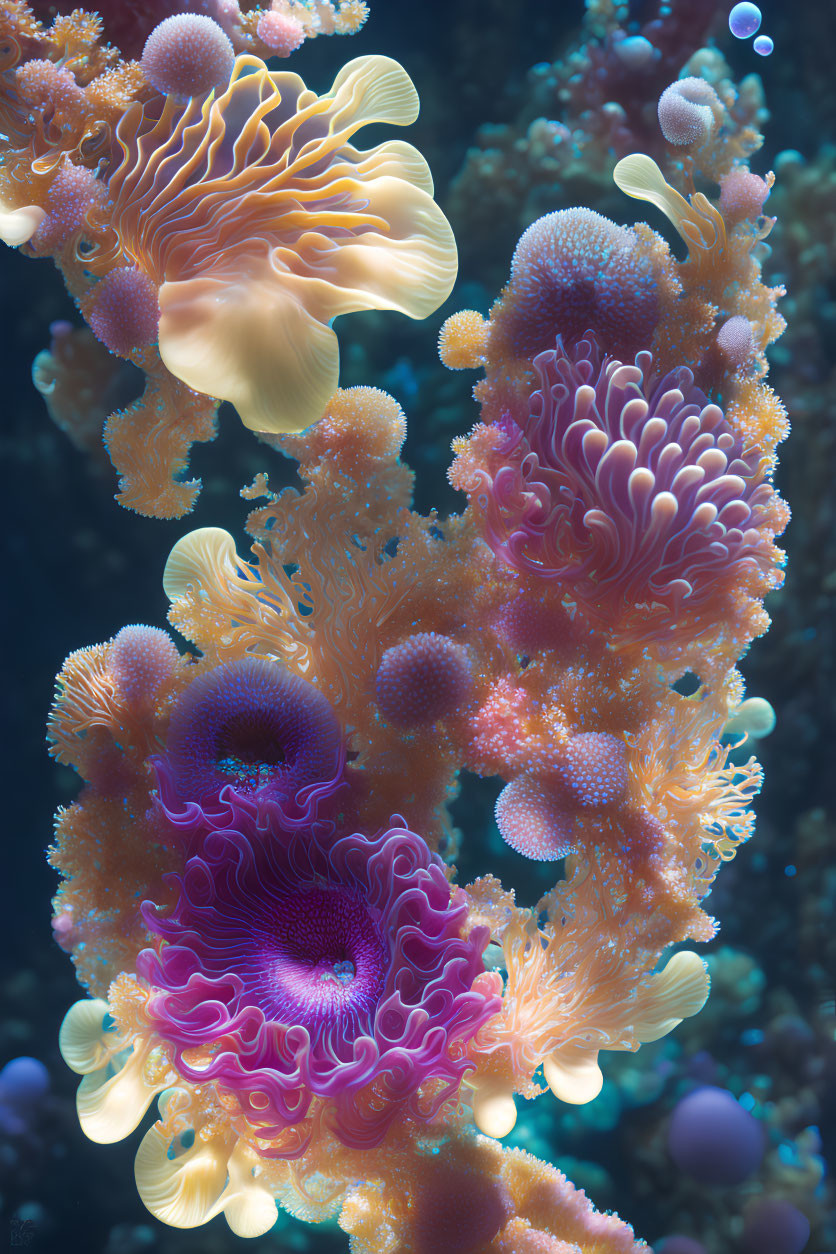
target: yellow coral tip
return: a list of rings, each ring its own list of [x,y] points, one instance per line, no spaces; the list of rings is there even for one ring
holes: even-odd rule
[[[237,556],[234,539],[224,528],[206,527],[189,532],[174,545],[168,558],[163,575],[163,588],[167,597],[172,602],[185,595],[190,590],[199,591],[205,581],[208,571],[234,573]]]
[[[570,1104],[586,1104],[599,1095],[603,1085],[603,1075],[598,1064],[598,1051],[569,1046],[554,1052],[543,1064],[545,1079],[552,1093],[560,1100]]]
[[[449,317],[442,326],[439,338],[439,355],[442,362],[447,368],[454,370],[476,368],[484,364],[489,330],[489,323],[475,310],[463,310]]]
[[[496,1138],[501,1138],[509,1134],[516,1124],[517,1112],[512,1093],[506,1088],[490,1083],[479,1085],[474,1094],[472,1104],[474,1120],[480,1131],[489,1136]]]
[[[74,1004],[66,1014],[59,1030],[59,1049],[64,1060],[70,1069],[81,1075],[95,1071],[104,1066],[113,1050],[109,1048],[118,1038],[105,1030],[109,1025],[109,1004],[101,999],[84,999]]]
[[[29,241],[46,216],[45,211],[37,206],[30,205],[15,209],[6,209],[0,203],[0,240],[13,247],[19,246]]]

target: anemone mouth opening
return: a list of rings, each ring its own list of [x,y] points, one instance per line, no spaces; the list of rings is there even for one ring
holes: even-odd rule
[[[249,982],[249,993],[267,1016],[287,1024],[303,1025],[314,1035],[336,1027],[349,1039],[369,1031],[384,988],[389,961],[388,950],[379,925],[366,903],[353,893],[330,888],[312,888],[307,892],[277,902],[270,918],[259,925],[257,971]]]
[[[265,769],[268,774],[291,765],[296,756],[286,734],[274,725],[274,713],[269,707],[260,707],[228,717],[219,727],[215,737],[215,766],[219,772],[239,780],[259,782],[259,778]]]

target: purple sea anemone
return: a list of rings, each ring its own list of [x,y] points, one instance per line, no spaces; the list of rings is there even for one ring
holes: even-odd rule
[[[345,1144],[357,1147],[378,1143],[394,1118],[428,1116],[456,1092],[468,1065],[462,1046],[500,1007],[493,980],[483,974],[482,954],[489,937],[485,927],[461,936],[467,910],[463,895],[450,887],[441,863],[420,837],[399,824],[371,838],[356,834],[336,838],[327,824],[288,826],[278,805],[228,790],[217,813],[203,816],[204,834],[199,853],[189,858],[180,877],[177,903],[166,913],[145,901],[141,914],[156,944],[139,955],[137,972],[152,988],[147,1011],[158,1035],[174,1046],[177,1068],[192,1082],[211,1081],[236,1099],[249,1122],[271,1139],[323,1111]],[[209,1046],[211,1057],[199,1066],[185,1056],[190,1049]],[[305,1124],[297,1133],[294,1152],[309,1133]]]
[[[165,758],[176,794],[181,800],[204,804],[217,797],[228,784],[243,793],[257,793],[293,805],[305,801],[298,795],[313,787],[330,783],[332,792],[341,778],[343,761],[342,739],[339,725],[328,700],[309,683],[270,660],[249,658],[224,664],[194,679],[173,709],[167,738]]]
[[[487,539],[503,561],[524,573],[564,582],[585,613],[610,623],[639,610],[636,627],[651,637],[672,627],[681,612],[701,613],[718,593],[745,584],[751,574],[776,578],[773,538],[786,522],[768,479],[768,463],[758,449],[745,448],[716,404],[710,404],[685,366],[656,379],[651,354],[641,351],[630,365],[603,355],[592,333],[568,350],[559,336],[555,347],[533,359],[541,386],[531,395],[527,414],[504,418],[509,440],[480,496],[486,511]]]

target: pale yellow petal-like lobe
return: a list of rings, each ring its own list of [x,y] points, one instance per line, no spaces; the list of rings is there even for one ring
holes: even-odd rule
[[[43,209],[34,205],[29,205],[14,209],[5,208],[0,202],[0,239],[9,246],[16,247],[28,242],[47,215]]]
[[[136,1128],[156,1095],[165,1087],[162,1083],[150,1084],[143,1078],[148,1047],[136,1048],[118,1072],[110,1076],[110,1068],[85,1075],[78,1089],[76,1101],[79,1120],[83,1131],[90,1140],[102,1144],[114,1143],[123,1139]]]
[[[408,126],[418,118],[420,104],[416,90],[406,70],[396,60],[380,55],[368,55],[351,60],[337,74],[330,94],[333,98],[331,132],[336,132],[348,125],[353,130],[370,123],[379,122]]]
[[[546,1082],[555,1096],[566,1103],[582,1105],[592,1101],[600,1092],[603,1085],[603,1076],[598,1063],[598,1050],[569,1045],[556,1051],[544,1061],[543,1065]]]
[[[706,1002],[710,987],[710,979],[705,962],[694,951],[681,951],[674,955],[663,970],[652,976],[647,987],[640,990],[637,998],[633,1026],[636,1035],[641,1042],[654,1041],[667,1034],[683,1020],[698,1013]]]
[[[216,576],[218,572],[234,573],[237,554],[234,540],[230,533],[221,528],[207,527],[192,530],[175,543],[168,557],[163,576],[163,590],[171,602],[185,595],[189,590],[200,591],[210,571]]]
[[[369,202],[368,213],[389,223],[387,232],[370,229],[340,243],[339,248],[328,248],[326,240],[312,231],[296,245],[307,263],[304,274],[288,273],[281,282],[322,322],[360,309],[393,309],[419,320],[429,315],[449,296],[457,275],[457,249],[451,227],[437,205],[423,190],[394,177],[371,178],[358,186]],[[292,272],[295,257],[291,250],[281,249],[275,253],[278,262]]]
[[[59,1048],[62,1056],[69,1068],[81,1076],[103,1068],[121,1044],[117,1034],[104,1032],[103,1022],[109,1011],[108,1002],[102,999],[85,999],[76,1003],[67,1011],[59,1031]]]
[[[232,1231],[238,1236],[244,1238],[253,1238],[264,1234],[274,1226],[277,1216],[276,1203],[270,1191],[251,1174],[257,1160],[254,1154],[243,1141],[239,1141],[228,1163],[229,1184],[218,1202]]]
[[[144,1136],[135,1159],[135,1175],[138,1192],[147,1209],[160,1221],[177,1228],[198,1227],[217,1214],[217,1202],[224,1190],[227,1178],[227,1156],[222,1147],[214,1143],[197,1140],[192,1147],[173,1158],[167,1157],[171,1139],[156,1124]]]
[[[504,1086],[485,1080],[476,1087],[472,1101],[473,1116],[477,1127],[486,1135],[498,1138],[508,1135],[516,1124],[517,1112],[513,1094]]]
[[[296,300],[265,258],[260,264],[242,265],[239,273],[221,277],[211,273],[189,280],[165,283],[160,290],[159,344],[162,360],[170,371],[194,390],[232,402],[246,427],[259,432],[284,433],[301,431],[319,418],[339,382],[339,353],[336,335]]]
[[[434,189],[432,175],[426,160],[416,148],[405,141],[389,140],[370,150],[360,151],[346,144],[341,150],[341,154],[350,157],[355,177],[361,178],[390,176],[403,179],[432,197]]]
[[[616,165],[613,172],[613,178],[618,188],[631,197],[652,203],[664,213],[680,233],[683,221],[692,216],[692,210],[687,200],[668,184],[656,162],[645,154],[637,153],[622,158]]]

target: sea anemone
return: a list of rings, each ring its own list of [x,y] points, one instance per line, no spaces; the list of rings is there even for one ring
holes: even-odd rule
[[[164,778],[168,767],[175,792],[181,800],[206,804],[231,785],[239,791],[281,800],[285,806],[305,804],[313,790],[318,796],[333,791],[341,779],[343,759],[341,730],[329,702],[314,686],[269,659],[245,658],[216,667],[193,680],[173,709],[162,762]]]
[[[448,295],[456,275],[456,248],[449,225],[432,199],[432,181],[425,161],[412,146],[393,140],[363,152],[349,142],[356,131],[369,123],[409,124],[417,117],[418,99],[410,79],[398,63],[383,56],[363,56],[342,68],[329,94],[318,98],[295,73],[270,71],[254,56],[239,56],[224,92],[184,104],[169,95],[162,109],[135,104],[123,115],[116,133],[123,157],[109,178],[116,240],[87,264],[101,274],[125,262],[137,265],[160,290],[160,353],[168,369],[195,391],[232,401],[247,427],[270,432],[301,431],[319,418],[338,383],[338,343],[330,324],[337,316],[361,309],[395,309],[415,318],[426,317]]]
[[[487,472],[476,473],[468,486],[485,510],[488,541],[504,562],[524,573],[563,582],[587,617],[610,624],[633,615],[635,631],[652,639],[681,626],[677,616],[686,611],[698,615],[719,594],[745,585],[749,573],[771,582],[778,578],[773,537],[783,524],[769,479],[769,462],[757,448],[745,447],[719,409],[695,386],[691,371],[683,366],[657,379],[650,353],[640,352],[631,365],[603,355],[592,333],[568,350],[559,336],[555,347],[533,359],[540,386],[530,396],[528,412],[505,416],[500,428],[508,435]]]
[[[199,820],[205,834],[199,852],[186,860],[175,905],[164,911],[145,901],[141,912],[155,945],[138,956],[137,973],[152,989],[147,1012],[153,1031],[173,1048],[175,1068],[192,1083],[214,1083],[234,1098],[250,1124],[271,1140],[302,1122],[314,1105],[328,1104],[335,1131],[345,1144],[360,1147],[378,1143],[393,1120],[406,1114],[427,1118],[455,1093],[469,1065],[460,1048],[499,1007],[491,976],[477,984],[489,931],[481,926],[462,936],[467,910],[463,894],[451,888],[441,864],[422,839],[395,819],[393,827],[370,838],[356,834],[333,839],[326,824],[289,828],[273,802],[256,803],[230,790],[220,810]],[[197,1066],[193,1051],[211,1047]],[[431,1091],[419,1092],[432,1079]]]

